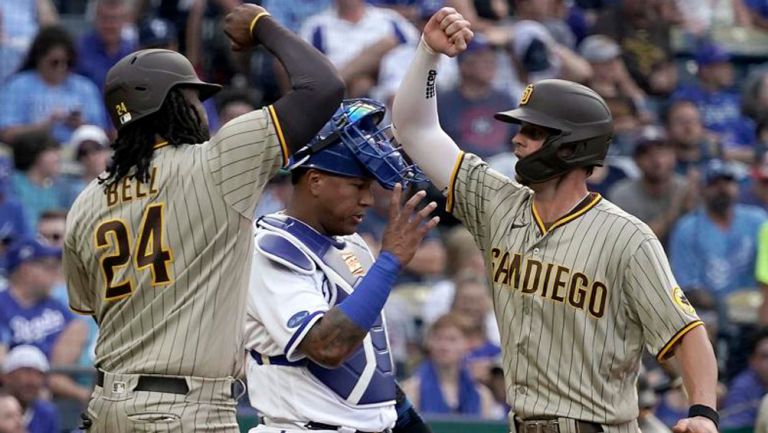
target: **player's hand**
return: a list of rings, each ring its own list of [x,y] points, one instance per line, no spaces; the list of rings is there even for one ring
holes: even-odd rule
[[[230,46],[233,51],[243,51],[253,47],[258,43],[252,36],[250,27],[253,20],[258,14],[266,12],[265,8],[251,4],[243,4],[236,7],[229,13],[225,16],[223,29],[230,41]]]
[[[470,23],[459,13],[454,8],[448,7],[442,8],[432,16],[424,28],[423,37],[429,47],[435,51],[453,57],[466,50],[469,43],[473,37],[473,33],[470,29]]]
[[[713,421],[705,417],[697,416],[690,418],[685,418],[678,421],[672,428],[673,433],[718,433],[717,428]]]
[[[426,191],[419,191],[401,207],[402,187],[398,182],[394,188],[389,208],[389,219],[382,238],[382,251],[387,251],[396,256],[403,267],[412,259],[421,241],[428,232],[438,224],[439,217],[428,218],[438,205],[433,201],[419,211],[415,212],[416,208],[426,195]]]

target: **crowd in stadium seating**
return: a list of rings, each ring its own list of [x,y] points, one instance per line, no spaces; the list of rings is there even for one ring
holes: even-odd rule
[[[476,35],[466,52],[453,59],[444,58],[438,77],[438,103],[441,125],[464,150],[478,154],[500,172],[514,177],[513,125],[493,121],[493,113],[515,107],[525,84],[547,78],[563,78],[587,84],[605,98],[614,116],[615,132],[608,160],[589,178],[589,187],[646,222],[662,241],[679,284],[706,323],[718,357],[721,382],[719,400],[723,430],[768,433],[768,304],[762,301],[768,290],[768,0],[259,0],[274,17],[328,56],[346,83],[349,97],[372,97],[390,106],[427,19],[443,5],[453,6],[471,21]],[[101,91],[108,69],[125,55],[139,48],[167,48],[181,51],[192,61],[202,78],[227,88],[206,105],[212,132],[236,116],[276,100],[289,84],[280,64],[263,49],[248,54],[232,53],[221,30],[221,18],[242,0],[0,0],[0,433],[70,431],[93,386],[93,358],[98,326],[69,312],[57,248],[62,244],[67,210],[81,190],[105,169],[115,133],[103,107]],[[428,236],[402,275],[385,310],[399,378],[419,410],[429,416],[452,415],[499,420],[507,419],[500,343],[482,257],[468,232],[450,215],[441,215],[441,226]],[[680,378],[669,365],[658,365],[649,353],[639,385],[642,432],[664,433],[688,411]],[[359,232],[377,250],[386,221],[388,192],[380,188]],[[261,215],[283,209],[291,191],[290,177],[284,174],[271,181],[256,212]],[[445,201],[433,187],[423,185],[437,201]]]

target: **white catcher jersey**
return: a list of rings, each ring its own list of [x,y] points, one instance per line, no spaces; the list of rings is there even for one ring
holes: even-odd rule
[[[310,272],[302,272],[280,263],[266,254],[259,248],[258,239],[253,255],[249,297],[245,325],[245,349],[262,355],[257,363],[252,355],[247,356],[247,377],[250,401],[253,407],[270,420],[297,427],[310,421],[368,431],[381,431],[394,425],[397,416],[394,407],[394,402],[381,405],[353,406],[333,392],[310,373],[306,366],[277,365],[269,362],[268,357],[284,357],[291,362],[298,362],[307,358],[297,349],[302,340],[314,324],[334,305],[339,294],[335,285],[328,283],[328,278],[318,267]],[[371,254],[361,237],[354,235],[335,238],[343,243],[354,244]],[[344,248],[340,253],[348,258],[352,248]],[[360,266],[356,259],[348,259],[349,266]],[[257,226],[255,235],[263,234],[266,230]],[[360,267],[354,272],[364,272]],[[279,213],[272,216],[284,217]],[[370,345],[370,340],[363,343]]]
[[[647,226],[595,193],[572,211],[546,228],[533,207],[533,191],[490,169],[478,156],[462,153],[457,160],[449,187],[448,210],[458,217],[474,236],[485,257],[497,320],[500,328],[508,402],[516,414],[524,419],[545,416],[568,417],[607,425],[628,423],[638,416],[636,385],[641,355],[644,348],[662,359],[670,355],[670,350],[683,335],[702,323],[676,283],[660,243]]]

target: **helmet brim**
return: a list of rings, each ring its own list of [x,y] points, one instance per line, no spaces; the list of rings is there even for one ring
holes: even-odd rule
[[[495,119],[503,122],[510,123],[519,124],[523,122],[556,130],[563,131],[563,125],[561,121],[537,110],[522,107],[507,111],[496,113],[494,116]]]
[[[180,85],[188,86],[193,87],[197,89],[199,93],[199,97],[200,101],[204,101],[215,95],[217,93],[222,90],[222,86],[220,85],[208,83],[201,81],[196,82],[180,83]]]

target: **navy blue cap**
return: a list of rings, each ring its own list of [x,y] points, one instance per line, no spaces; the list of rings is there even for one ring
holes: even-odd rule
[[[177,41],[177,34],[175,25],[170,21],[160,18],[151,18],[142,22],[138,28],[138,33],[139,45],[144,48],[166,47],[169,44]]]
[[[61,258],[62,250],[59,248],[49,246],[44,244],[35,238],[25,238],[19,240],[10,246],[6,254],[6,267],[9,273],[11,273],[22,264],[29,261],[33,261],[48,258]]]
[[[695,53],[695,60],[699,66],[705,66],[717,63],[728,62],[731,60],[730,54],[719,44],[712,42],[703,42],[697,49]]]
[[[739,170],[733,163],[717,159],[712,159],[705,165],[703,173],[703,179],[706,184],[710,184],[719,179],[725,179],[737,181],[742,176]]]

